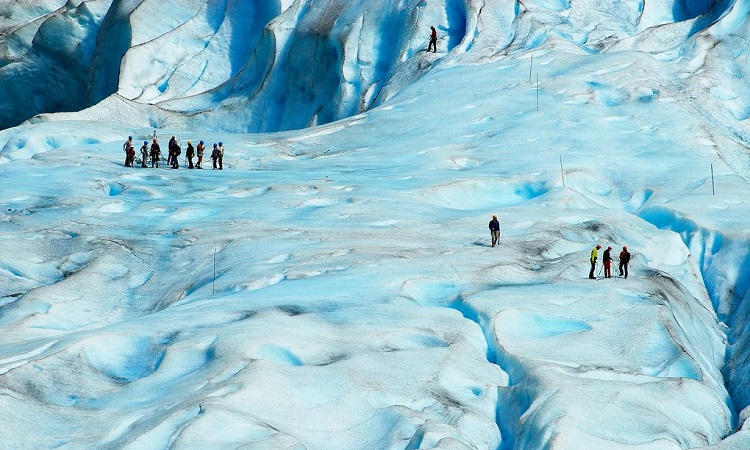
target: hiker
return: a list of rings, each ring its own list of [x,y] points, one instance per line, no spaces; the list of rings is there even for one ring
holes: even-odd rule
[[[630,260],[631,254],[627,251],[627,246],[623,246],[623,248],[619,256],[619,276],[623,277],[623,273],[626,280],[628,276],[628,264]]]
[[[156,139],[154,138],[150,149],[151,163],[151,167],[159,167],[159,160],[161,156],[160,147]]]
[[[131,153],[130,150],[133,146],[132,145],[132,141],[133,137],[129,135],[127,140],[123,145],[123,150],[126,156],[124,166],[127,167],[132,167]]]
[[[611,260],[612,262],[611,253],[612,248],[613,247],[609,246],[608,247],[604,252],[603,256],[604,270],[604,274],[605,278],[611,278]]]
[[[179,157],[181,154],[181,149],[180,147],[176,142],[173,147],[171,152],[173,156],[172,157],[172,164],[171,168],[174,169],[178,169],[179,167]]]
[[[500,236],[500,231],[499,222],[497,218],[497,215],[493,215],[491,220],[488,226],[491,232],[491,246],[494,247],[498,244]]]
[[[168,157],[167,164],[173,166],[174,166],[173,160],[173,156],[175,151],[175,146],[177,145],[177,141],[175,135],[172,135],[168,143]]]
[[[143,168],[147,168],[147,161],[149,157],[148,142],[146,139],[143,143],[143,145],[140,149],[141,159],[141,167]]]
[[[186,152],[186,156],[188,160],[189,166],[188,164],[188,169],[193,169],[194,167],[192,159],[193,159],[194,155],[194,148],[191,141],[188,141],[187,146]]]
[[[433,25],[432,27],[431,25],[431,34],[428,47],[428,53],[432,48],[434,53],[436,52],[437,44],[437,32]]]
[[[219,170],[223,170],[223,162],[224,150],[223,143],[219,142],[217,147],[218,151],[218,155],[217,159],[218,161],[218,168]]]
[[[134,148],[131,144],[131,146],[129,146],[126,153],[127,155],[127,166],[129,167],[133,167],[136,155],[136,153]]]
[[[202,169],[202,165],[201,167],[205,147],[204,145],[204,141],[201,140],[198,145],[196,149],[197,150],[197,154],[198,160],[196,166],[197,169]]]
[[[214,142],[212,151],[211,156],[210,156],[212,160],[213,170],[217,169],[218,149],[218,144]]]
[[[594,274],[598,255],[598,251],[601,247],[601,245],[597,244],[595,248],[592,249],[590,259],[591,267],[589,275],[589,279],[596,279],[595,275]]]

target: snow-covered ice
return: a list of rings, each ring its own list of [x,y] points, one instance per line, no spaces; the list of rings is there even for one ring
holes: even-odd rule
[[[68,89],[38,97],[30,114],[84,108],[71,100],[85,90],[91,107],[82,111],[40,115],[0,133],[0,406],[0,440],[2,448],[502,449],[750,449],[750,234],[747,71],[748,0],[647,3],[586,1],[473,2],[233,2],[18,2],[0,9],[0,92],[34,85],[50,62],[89,55],[85,77],[73,64],[62,68],[76,74]],[[172,133],[183,143],[225,143],[223,171],[211,170],[207,151],[203,170],[123,168],[122,142],[131,134],[138,149],[155,128],[163,150]],[[628,278],[588,280],[590,250],[598,243],[618,254],[624,244],[633,254]],[[437,54],[419,52],[431,23],[442,34]],[[17,98],[2,96],[3,123],[20,122]],[[503,234],[499,247],[491,248],[487,222],[497,213]],[[104,59],[123,56],[115,70]]]

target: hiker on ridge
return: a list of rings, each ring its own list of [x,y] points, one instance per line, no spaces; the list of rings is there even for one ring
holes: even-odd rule
[[[431,33],[428,48],[428,53],[432,48],[433,53],[436,53],[437,45],[437,32],[434,26],[431,26]]]

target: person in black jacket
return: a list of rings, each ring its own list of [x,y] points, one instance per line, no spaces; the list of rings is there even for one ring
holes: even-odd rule
[[[500,236],[500,231],[499,222],[496,215],[494,215],[488,226],[491,232],[491,236],[492,242],[491,247],[495,247],[499,240]]]
[[[611,278],[611,261],[612,263],[611,253],[612,247],[608,245],[608,248],[604,251],[603,258],[604,270],[604,274],[605,278]]]
[[[623,277],[623,273],[626,280],[628,276],[628,264],[632,255],[627,251],[627,246],[623,246],[623,250],[621,252],[619,256],[619,275]]]
[[[437,32],[433,25],[432,27],[431,25],[431,31],[428,48],[428,53],[431,49],[432,50],[434,54],[436,52],[437,44]]]
[[[160,147],[156,139],[153,139],[153,141],[150,149],[151,163],[151,167],[159,167],[159,160],[161,156]]]
[[[187,141],[186,155],[189,164],[188,169],[193,169],[194,167],[193,162],[194,152],[194,148],[191,141]]]
[[[176,138],[173,134],[172,136],[168,143],[168,157],[167,164],[171,166],[174,166],[173,157],[175,153],[175,147],[177,144],[177,140]]]

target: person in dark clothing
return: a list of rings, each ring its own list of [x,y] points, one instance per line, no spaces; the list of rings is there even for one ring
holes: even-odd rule
[[[433,25],[432,27],[431,25],[431,34],[428,47],[428,52],[429,52],[431,48],[434,54],[436,52],[437,44],[437,32]]]
[[[589,276],[590,279],[594,279],[596,278],[594,274],[596,265],[596,263],[598,256],[598,251],[601,247],[601,245],[596,245],[596,246],[593,250],[592,248],[590,259],[591,267],[590,271]]]
[[[175,143],[175,144],[172,150],[172,164],[171,168],[174,169],[178,169],[179,167],[179,157],[181,154],[181,149],[179,145]]]
[[[219,170],[223,170],[223,160],[224,152],[225,150],[222,142],[219,142],[217,148],[218,152],[217,157],[218,168]]]
[[[193,169],[194,167],[193,162],[194,152],[194,148],[191,141],[188,141],[186,151],[186,156],[188,160],[188,169]]]
[[[205,147],[204,145],[204,141],[201,140],[196,148],[198,160],[196,164],[196,168],[198,169],[202,169],[202,165],[201,167]]]
[[[125,143],[123,145],[123,150],[126,156],[124,166],[127,167],[132,167],[133,162],[131,158],[131,151],[130,151],[133,146],[132,143],[132,136],[129,136]]]
[[[218,150],[218,144],[214,143],[213,145],[213,149],[210,158],[211,156],[212,161],[213,169],[217,169],[217,163],[219,151]]]
[[[127,167],[133,167],[136,155],[135,148],[131,145],[127,148],[126,153],[127,157],[126,164]]]
[[[161,156],[160,147],[156,139],[153,139],[153,141],[150,149],[151,163],[151,167],[159,167],[159,160]]]
[[[167,164],[171,166],[174,166],[173,156],[175,152],[175,146],[177,145],[177,141],[176,138],[173,134],[168,144],[168,159]]]
[[[628,276],[628,265],[630,260],[631,254],[627,251],[627,246],[623,246],[623,250],[621,252],[619,256],[619,275],[623,277],[623,273],[626,280]]]
[[[147,161],[149,158],[149,156],[148,141],[143,141],[143,145],[140,149],[141,159],[141,167],[146,169],[147,165]]]
[[[491,246],[494,247],[497,245],[500,237],[500,231],[499,222],[496,215],[493,215],[491,220],[488,226],[491,232]]]
[[[612,262],[611,253],[612,248],[613,247],[609,246],[608,247],[604,252],[603,258],[604,268],[604,274],[605,278],[611,278],[611,260]]]

